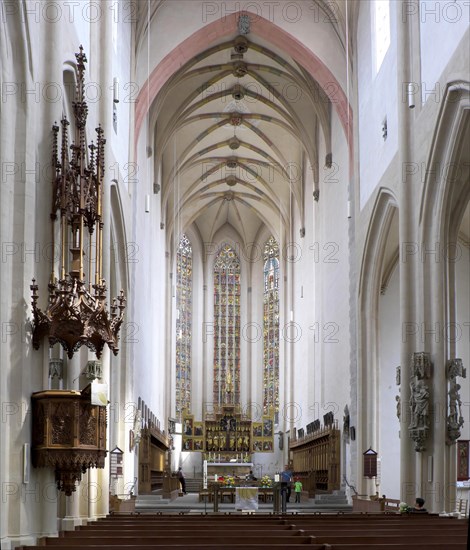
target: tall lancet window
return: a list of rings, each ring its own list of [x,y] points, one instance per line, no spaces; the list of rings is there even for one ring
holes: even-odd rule
[[[233,248],[226,244],[220,251],[214,265],[214,367],[213,398],[215,403],[221,404],[235,404],[240,402],[240,261]]]
[[[279,408],[279,246],[272,236],[266,243],[264,249],[264,282],[263,315],[264,358],[263,381],[263,407],[266,415],[270,407],[274,407],[276,421],[277,423]]]
[[[183,235],[180,241],[177,253],[176,270],[176,416],[180,420],[182,411],[185,408],[191,409],[191,337],[192,315],[192,249],[191,244],[186,235]]]

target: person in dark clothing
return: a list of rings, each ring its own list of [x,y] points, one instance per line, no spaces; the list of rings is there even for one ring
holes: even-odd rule
[[[186,489],[186,483],[184,474],[181,467],[180,467],[178,471],[178,478],[180,482],[183,494],[187,494]]]
[[[283,472],[281,472],[281,477],[280,475],[281,481],[281,491],[286,489],[286,502],[290,501],[291,492],[292,474],[291,470],[289,470],[289,466],[287,465],[286,464]]]
[[[424,507],[424,503],[425,503],[424,499],[417,497],[415,503],[414,507],[412,510],[413,513],[427,513],[427,511]]]

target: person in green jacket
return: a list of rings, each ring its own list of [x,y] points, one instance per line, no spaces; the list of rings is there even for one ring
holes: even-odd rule
[[[302,488],[302,484],[299,478],[295,478],[294,487],[295,497],[295,501],[296,503],[300,503],[300,499]]]

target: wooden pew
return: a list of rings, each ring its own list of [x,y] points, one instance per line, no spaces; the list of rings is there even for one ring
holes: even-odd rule
[[[270,544],[255,543],[231,544],[226,541],[222,544],[207,544],[199,545],[195,544],[188,547],[186,544],[164,544],[156,546],[142,545],[126,546],[120,545],[116,543],[111,545],[101,546],[94,545],[86,546],[87,550],[129,550],[130,547],[133,550],[149,550],[151,547],[159,550],[186,550],[189,548],[192,550],[205,550],[209,548],[216,550],[269,550],[272,548],[276,548],[284,550],[298,550],[300,545],[305,543],[296,544],[281,542]],[[310,550],[331,550],[330,545],[318,544],[313,544],[307,543]],[[45,546],[26,546],[20,547],[16,550],[44,550]],[[70,546],[56,546],[53,550],[70,550]],[[410,550],[404,548],[396,550]]]
[[[260,514],[254,515],[228,514],[192,515],[184,514],[110,517],[93,522],[74,531],[65,532],[58,538],[45,538],[41,546],[22,547],[28,549],[49,547],[54,550],[68,550],[76,548],[91,550],[120,550],[147,550],[154,548],[161,550],[179,549],[198,550],[206,549],[241,550],[267,550],[272,547],[294,550],[301,544],[308,544],[310,549],[321,550],[465,550],[468,521],[437,517],[432,515],[368,514],[313,514],[286,515]]]
[[[85,548],[91,546],[109,546],[115,544],[121,546],[133,547],[135,545],[152,545],[156,546],[177,544],[184,545],[189,548],[195,545],[219,545],[223,547],[229,540],[237,543],[270,545],[280,544],[284,541],[289,544],[307,544],[311,543],[311,537],[294,532],[282,532],[285,536],[276,535],[246,534],[238,532],[222,533],[186,534],[180,531],[179,533],[143,536],[142,535],[124,536],[117,534],[105,537],[101,536],[91,536],[87,541],[86,537],[71,537],[47,538],[44,546],[49,547]]]

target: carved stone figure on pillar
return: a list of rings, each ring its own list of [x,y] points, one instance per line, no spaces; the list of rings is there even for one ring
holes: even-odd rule
[[[411,382],[411,396],[410,400],[411,408],[411,422],[410,427],[419,427],[426,426],[429,414],[428,412],[429,400],[429,389],[426,383],[422,380],[418,380],[417,382]]]
[[[400,395],[396,395],[395,397],[396,403],[396,414],[399,421],[401,420],[401,399]]]
[[[396,369],[396,385],[399,386],[399,395],[395,395],[396,405],[396,414],[399,421],[401,421],[401,397],[400,393],[401,391],[400,387],[401,383],[401,366],[397,366]]]
[[[424,450],[424,441],[427,437],[429,425],[429,386],[422,380],[412,381],[410,385],[411,386],[410,407],[411,413],[410,434],[416,443],[415,448],[416,451],[420,451]]]
[[[447,435],[448,439],[446,443],[450,444],[454,443],[461,435],[460,429],[464,423],[464,419],[461,413],[461,402],[459,390],[462,388],[454,380],[448,393],[449,397],[449,414],[447,420]]]
[[[446,443],[450,445],[454,444],[461,434],[460,430],[464,423],[464,419],[462,415],[460,393],[461,386],[456,381],[457,376],[464,378],[466,378],[466,370],[463,366],[462,359],[458,358],[450,360],[447,366],[447,377],[449,381],[449,389],[448,394],[449,398],[448,405],[447,428],[447,438]]]
[[[349,440],[349,436],[350,418],[349,409],[347,405],[346,405],[344,409],[343,424],[343,437],[345,440]]]
[[[409,408],[411,417],[409,427],[409,435],[415,443],[415,451],[420,452],[425,451],[425,443],[428,437],[430,421],[429,408],[429,398],[430,396],[429,387],[425,380],[430,378],[432,366],[430,359],[429,353],[423,352],[417,352],[412,355],[411,367],[410,394]]]

